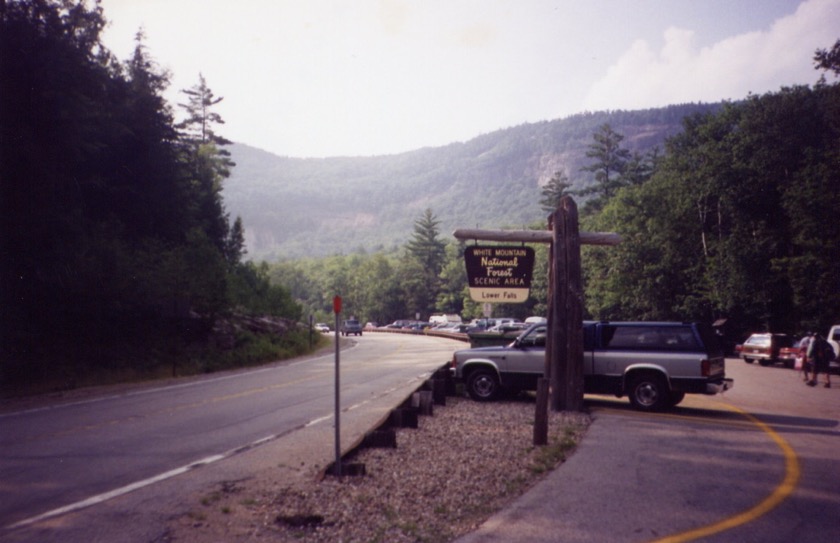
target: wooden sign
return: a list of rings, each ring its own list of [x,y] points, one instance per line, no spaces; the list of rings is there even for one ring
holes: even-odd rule
[[[522,303],[528,299],[535,257],[533,248],[524,246],[471,246],[466,248],[464,255],[471,297],[474,301],[485,303]]]

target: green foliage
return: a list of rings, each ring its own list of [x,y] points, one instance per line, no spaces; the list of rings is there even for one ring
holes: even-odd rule
[[[840,184],[838,170],[840,87],[823,85],[814,88],[794,87],[729,105],[716,114],[687,118],[683,133],[668,140],[666,155],[657,161],[655,171],[647,182],[621,188],[600,213],[585,218],[583,229],[617,231],[625,240],[617,247],[583,249],[588,313],[595,318],[632,319],[700,319],[710,321],[724,316],[734,323],[736,334],[758,329],[793,332],[830,327],[840,312],[840,295],[836,286],[840,271],[840,205],[834,196]]]
[[[562,197],[566,195],[571,185],[567,175],[562,171],[557,171],[541,191],[542,197],[540,201],[541,209],[549,214],[555,211]]]
[[[258,265],[248,262],[237,266],[228,277],[228,284],[230,299],[234,308],[238,311],[250,314],[272,315],[294,320],[300,320],[302,316],[302,309],[292,298],[288,290],[280,285],[271,283],[268,266],[265,262]]]
[[[235,349],[229,350],[212,350],[200,351],[198,357],[192,360],[194,366],[190,368],[183,368],[193,373],[209,373],[234,368],[250,367],[263,364],[269,361],[289,359],[309,352],[309,337],[308,332],[301,328],[295,328],[285,333],[281,336],[262,333],[258,334],[247,331],[241,331],[237,332]],[[327,341],[316,333],[317,338],[322,344]]]
[[[211,130],[223,120],[210,109],[218,102],[201,77],[197,102],[190,101],[184,136],[175,128],[171,109],[162,96],[170,80],[148,54],[140,31],[132,57],[122,64],[99,41],[106,23],[100,4],[62,0],[8,0],[0,11],[0,140],[4,176],[0,185],[0,254],[0,280],[1,380],[62,378],[76,383],[85,373],[116,372],[143,373],[171,355],[205,339],[214,318],[237,308],[270,305],[275,312],[294,317],[301,311],[280,287],[268,286],[266,277],[249,278],[239,262],[244,252],[244,227],[238,219],[231,229],[222,199],[222,182],[234,164],[219,146],[229,143]],[[191,130],[195,122],[204,123],[200,138]]]
[[[611,198],[620,187],[624,185],[622,181],[622,176],[631,157],[630,151],[620,146],[624,136],[616,132],[610,125],[605,123],[593,134],[594,142],[589,145],[586,152],[586,157],[592,160],[590,164],[581,168],[581,171],[593,172],[596,183],[588,187],[579,190],[575,193],[580,196],[596,195],[594,199],[590,201],[590,205],[596,208],[602,205]]]
[[[814,61],[817,68],[822,70],[834,72],[835,75],[840,75],[840,40],[837,40],[830,50],[821,49],[816,52],[814,56]]]
[[[445,243],[439,239],[439,222],[434,215],[431,209],[426,209],[423,216],[415,221],[414,232],[412,237],[406,246],[407,257],[403,263],[403,267],[401,275],[403,289],[406,295],[408,307],[413,309],[417,312],[427,315],[434,311],[437,294],[440,289],[440,275],[444,265],[445,251]]]

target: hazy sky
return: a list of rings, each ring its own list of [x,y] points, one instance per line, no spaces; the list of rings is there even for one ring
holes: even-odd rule
[[[177,91],[196,85],[201,72],[214,93],[225,100],[216,107],[227,123],[217,131],[229,139],[286,156],[311,157],[389,154],[467,140],[484,133],[524,123],[555,119],[586,111],[648,108],[688,102],[711,102],[779,90],[782,86],[815,83],[820,75],[813,67],[813,51],[831,47],[840,36],[840,0],[236,0],[101,0],[109,25],[103,42],[122,60],[130,56],[137,30],[143,27],[149,54],[173,76],[168,98],[173,105],[186,97]]]

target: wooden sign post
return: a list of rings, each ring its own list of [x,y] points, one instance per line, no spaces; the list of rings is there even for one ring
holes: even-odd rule
[[[583,338],[582,334],[583,302],[580,244],[577,208],[572,198],[563,198],[549,221],[553,236],[550,252],[551,257],[548,307],[549,311],[546,350],[546,367],[551,389],[551,404],[554,411],[581,411],[583,404]]]
[[[582,332],[583,296],[580,251],[581,244],[602,245],[616,245],[622,240],[616,233],[597,233],[579,232],[577,207],[571,196],[564,196],[549,218],[550,231],[495,231],[464,229],[457,230],[452,234],[456,239],[510,242],[550,243],[548,319],[544,383],[550,385],[551,408],[556,411],[581,411],[583,404],[583,341]],[[541,401],[539,388],[535,424],[535,444],[546,444],[547,435],[546,402]]]

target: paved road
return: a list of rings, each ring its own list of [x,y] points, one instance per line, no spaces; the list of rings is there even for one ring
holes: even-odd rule
[[[72,507],[141,485],[195,466],[230,456],[241,448],[273,440],[320,421],[331,425],[334,408],[334,350],[328,350],[324,355],[254,370],[189,380],[164,386],[151,386],[67,401],[49,401],[37,407],[0,413],[0,529],[67,507]],[[413,382],[416,388],[428,373],[444,364],[463,343],[443,339],[390,334],[365,334],[341,353],[342,407],[361,406],[389,394],[405,394],[404,386]]]
[[[750,365],[735,359],[728,361],[728,375],[735,378],[735,388],[722,397],[689,396],[673,413],[643,414],[630,410],[626,401],[588,395],[586,404],[595,417],[591,428],[573,457],[526,495],[457,543],[641,542],[680,543],[688,541],[786,543],[796,541],[824,543],[840,542],[840,378],[832,389],[806,387],[794,370]]]
[[[737,387],[722,397],[690,397],[673,413],[652,415],[633,412],[625,400],[586,397],[595,421],[576,454],[534,489],[461,542],[686,542],[834,542],[840,540],[840,468],[840,379],[832,389],[805,387],[792,370],[751,366],[733,359],[728,365]],[[185,495],[195,497],[218,483],[285,469],[293,477],[296,466],[283,466],[291,457],[322,465],[331,445],[332,359],[330,355],[249,373],[239,387],[232,384],[236,376],[212,377],[213,392],[193,397],[192,389],[200,384],[186,384],[78,404],[0,417],[0,497],[0,510],[33,492],[48,500],[53,490],[20,482],[7,486],[16,476],[10,462],[27,471],[26,453],[60,473],[63,463],[78,460],[47,452],[50,436],[62,443],[76,443],[72,436],[95,436],[114,426],[151,423],[122,415],[110,405],[152,405],[145,419],[158,419],[163,430],[184,412],[190,422],[220,419],[219,429],[193,433],[226,433],[231,426],[251,427],[251,420],[271,419],[270,430],[283,436],[182,477],[175,477],[85,509],[35,523],[25,528],[0,534],[0,539],[17,542],[116,541],[164,541],[166,520],[184,508]],[[459,344],[421,338],[366,334],[355,348],[341,353],[345,396],[342,428],[349,433],[363,433],[428,371],[440,365]],[[37,414],[48,430],[34,426],[28,430],[33,447],[16,457],[9,452],[5,429],[16,425],[8,421]],[[111,413],[83,427],[80,420],[68,426],[49,422],[54,413],[82,411]],[[128,450],[113,460],[98,462],[99,450],[88,453],[94,467],[145,456]],[[239,418],[230,419],[222,413],[204,415],[218,403],[243,410]],[[204,450],[189,458],[190,463],[212,453]],[[239,442],[264,434],[264,427]],[[297,417],[297,409],[306,409],[310,415]],[[327,451],[319,459],[312,451]],[[46,512],[51,504],[35,509]]]

